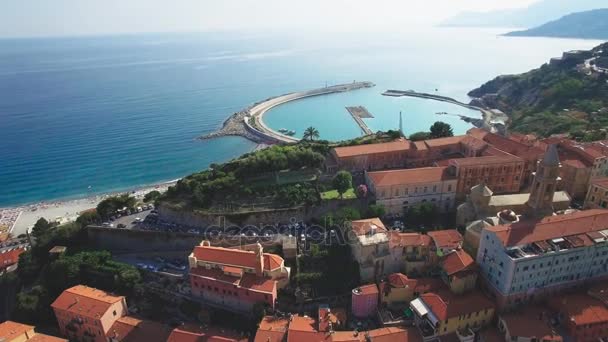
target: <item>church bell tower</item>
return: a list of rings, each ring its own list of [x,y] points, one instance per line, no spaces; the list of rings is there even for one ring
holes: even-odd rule
[[[528,215],[536,217],[543,217],[552,215],[554,211],[553,206],[553,200],[559,178],[560,166],[559,156],[555,145],[550,145],[542,158],[537,165],[537,169],[535,174],[529,199],[527,203],[528,211]]]

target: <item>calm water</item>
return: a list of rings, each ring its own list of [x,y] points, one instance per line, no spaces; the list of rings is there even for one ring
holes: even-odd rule
[[[215,130],[228,115],[258,100],[283,93],[356,80],[368,80],[379,84],[376,88],[332,96],[314,98],[276,108],[265,117],[271,127],[296,129],[299,135],[308,126],[316,126],[324,139],[343,139],[359,135],[360,131],[343,106],[364,104],[377,118],[366,120],[373,130],[398,127],[398,111],[403,111],[405,132],[427,129],[438,117],[433,114],[438,111],[472,114],[458,107],[416,99],[380,97],[379,93],[389,88],[435,91],[465,100],[466,92],[498,74],[522,72],[536,66],[566,50],[592,47],[598,42],[590,41],[496,37],[497,31],[434,29],[423,33],[377,35],[273,36],[262,34],[176,34],[81,38],[0,40],[0,206],[85,195],[89,192],[103,192],[174,179],[207,167],[210,163],[227,160],[252,149],[255,145],[243,139],[234,137],[202,142],[195,140],[196,136]],[[458,120],[443,116],[442,120],[451,122],[458,133],[469,127]]]

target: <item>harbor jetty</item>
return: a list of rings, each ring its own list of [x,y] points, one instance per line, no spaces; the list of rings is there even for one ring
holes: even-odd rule
[[[491,110],[462,102],[450,97],[434,94],[419,92],[412,90],[387,90],[381,95],[392,97],[414,97],[428,99],[445,102],[460,106],[472,110],[479,111],[482,115],[482,119],[474,118],[463,115],[458,115],[460,119],[477,127],[484,128],[490,128],[496,124],[495,113]],[[436,113],[439,114],[449,114],[447,113]]]
[[[363,135],[369,135],[373,134],[373,132],[362,119],[365,118],[375,118],[364,106],[353,106],[351,107],[346,107],[346,109],[351,115],[362,131]]]
[[[370,88],[376,85],[371,82],[354,82],[352,83],[330,86],[312,90],[290,93],[261,101],[243,110],[233,114],[223,123],[222,127],[215,132],[199,137],[199,139],[205,140],[225,136],[241,136],[254,142],[263,144],[292,143],[299,141],[299,139],[274,130],[270,128],[264,123],[263,118],[264,114],[275,107],[290,102],[305,98],[344,92],[365,88]]]

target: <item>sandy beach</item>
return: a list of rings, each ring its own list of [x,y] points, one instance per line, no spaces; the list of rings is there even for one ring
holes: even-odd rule
[[[63,223],[73,221],[79,216],[80,212],[96,207],[99,202],[108,197],[120,194],[129,193],[136,198],[141,199],[149,192],[153,190],[157,190],[162,192],[166,191],[169,186],[175,185],[178,180],[138,188],[128,191],[117,192],[93,196],[80,199],[52,201],[7,208],[0,208],[0,222],[9,229],[11,236],[16,237],[25,233],[27,229],[33,226],[38,219],[43,218],[49,220],[57,220]]]

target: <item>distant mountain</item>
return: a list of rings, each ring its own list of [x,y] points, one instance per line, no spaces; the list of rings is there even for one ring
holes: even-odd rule
[[[485,12],[467,12],[459,14],[443,22],[440,26],[475,27],[516,27],[529,28],[538,26],[571,13],[592,10],[606,7],[606,0],[540,0],[526,8]]]
[[[528,30],[511,32],[505,35],[510,36],[528,36],[553,37],[591,39],[608,39],[608,9],[598,9],[589,11],[581,12],[570,14],[559,19],[549,22],[545,24]]]

